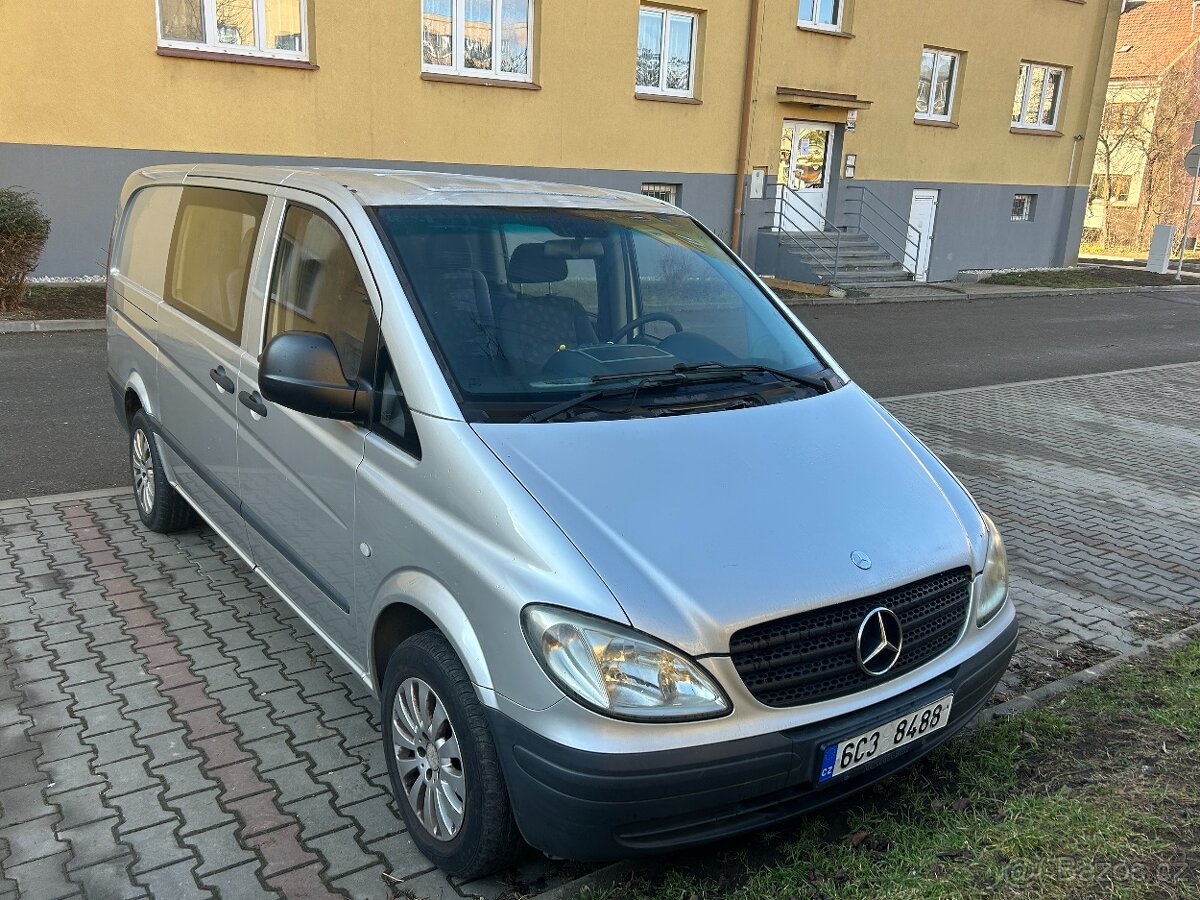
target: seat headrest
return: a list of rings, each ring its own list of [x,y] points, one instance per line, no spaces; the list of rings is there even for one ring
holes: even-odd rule
[[[474,268],[470,246],[464,234],[459,232],[442,232],[431,235],[426,246],[430,267],[438,269],[469,269]]]
[[[545,245],[539,242],[519,245],[514,251],[509,263],[508,274],[510,283],[535,284],[564,281],[568,274],[567,261],[561,258],[548,258]]]

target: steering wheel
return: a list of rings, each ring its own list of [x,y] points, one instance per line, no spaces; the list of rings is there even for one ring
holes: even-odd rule
[[[684,332],[683,324],[674,316],[667,313],[655,312],[639,316],[617,330],[609,339],[610,343],[616,343],[627,336],[636,329],[653,321],[663,321],[672,325],[676,333]]]

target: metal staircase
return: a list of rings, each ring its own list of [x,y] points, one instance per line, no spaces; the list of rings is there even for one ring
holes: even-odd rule
[[[842,221],[837,225],[813,207],[797,192],[780,183],[777,187],[777,217],[774,225],[764,230],[777,236],[780,257],[791,256],[812,271],[820,282],[845,287],[876,287],[911,283],[914,277],[908,267],[916,257],[921,243],[921,234],[880,198],[862,185],[850,185],[845,188]],[[787,259],[782,258],[779,267],[787,271]]]

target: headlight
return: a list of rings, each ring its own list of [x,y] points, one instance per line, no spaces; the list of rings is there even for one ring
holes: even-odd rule
[[[982,626],[994,616],[1002,607],[1007,596],[1008,588],[1007,558],[1002,539],[994,522],[985,513],[984,517],[989,539],[987,554],[982,573],[978,585],[978,595],[976,599],[976,624]]]
[[[616,718],[658,721],[707,718],[725,714],[731,707],[718,686],[696,663],[641,633],[614,623],[551,606],[528,606],[521,612],[525,632],[537,659],[555,683],[571,697],[589,708]]]

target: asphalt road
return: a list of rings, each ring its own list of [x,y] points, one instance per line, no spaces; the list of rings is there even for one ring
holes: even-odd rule
[[[106,375],[106,337],[103,331],[54,333],[0,334],[0,499],[53,494],[131,484],[124,433],[115,416]]]
[[[1200,360],[1200,291],[1131,294],[1109,294],[1010,299],[958,300],[800,308],[799,315],[856,381],[879,397],[1110,371]]]
[[[963,300],[802,308],[800,315],[852,375],[868,390],[880,397],[1200,360],[1200,289],[1193,292],[1123,294],[1046,298]],[[105,334],[101,332],[0,335],[0,500],[129,484],[124,433],[115,420],[105,374]]]

